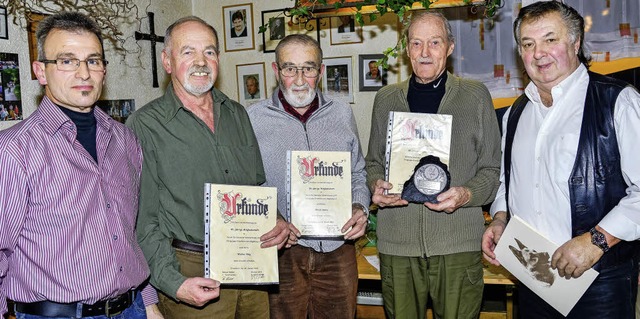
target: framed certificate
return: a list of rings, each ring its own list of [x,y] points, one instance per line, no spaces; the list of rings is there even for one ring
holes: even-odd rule
[[[448,165],[449,161],[451,137],[452,115],[399,112],[390,112],[387,133],[385,179],[393,185],[392,189],[388,190],[388,194],[402,194],[403,185],[412,175],[416,166],[424,156],[432,155],[439,158],[442,163]]]
[[[206,183],[205,188],[205,277],[212,278],[224,284],[236,285],[259,284],[279,284],[277,253],[277,247],[260,248],[260,236],[275,228],[277,216],[277,188],[267,187],[211,184]]]
[[[287,152],[287,191],[288,205],[287,216],[293,225],[297,227],[303,236],[312,237],[336,237],[343,236],[341,229],[352,216],[351,173],[350,152],[291,151]]]

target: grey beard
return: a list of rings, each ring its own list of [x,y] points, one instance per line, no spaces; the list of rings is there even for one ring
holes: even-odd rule
[[[305,99],[301,101],[298,99],[292,94],[290,94],[288,90],[282,85],[280,85],[280,89],[282,92],[285,99],[292,107],[297,108],[302,108],[306,107],[312,102],[316,95],[316,90],[318,89],[308,89],[310,90],[309,94]]]
[[[213,86],[213,82],[209,82],[209,83],[203,86],[194,86],[187,82],[184,86],[185,90],[191,94],[196,95],[200,95],[210,91]]]

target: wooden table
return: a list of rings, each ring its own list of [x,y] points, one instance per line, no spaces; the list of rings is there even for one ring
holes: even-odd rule
[[[506,313],[484,312],[480,314],[480,319],[499,318],[513,319],[513,293],[515,286],[515,278],[502,267],[498,267],[485,263],[484,266],[484,283],[487,285],[505,285],[506,294],[505,298],[506,304]],[[380,272],[366,260],[365,256],[377,255],[377,251],[376,247],[363,247],[357,251],[358,278],[361,280],[380,280]],[[364,315],[357,314],[357,318],[384,318],[384,312],[380,309],[368,309],[372,306],[364,306],[358,305],[358,311]]]

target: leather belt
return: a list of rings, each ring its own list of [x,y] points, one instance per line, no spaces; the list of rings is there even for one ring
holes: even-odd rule
[[[120,314],[126,309],[132,305],[139,290],[140,289],[136,289],[107,300],[97,302],[93,304],[75,303],[60,303],[49,301],[42,301],[30,303],[25,303],[15,302],[15,311],[20,313],[39,316],[50,317],[67,317],[76,318],[79,312],[82,317],[104,316],[111,317]]]
[[[177,239],[173,239],[172,242],[172,246],[175,248],[188,251],[200,253],[204,253],[204,246],[200,244],[185,242]]]

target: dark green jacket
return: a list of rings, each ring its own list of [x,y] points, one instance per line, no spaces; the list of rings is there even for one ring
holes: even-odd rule
[[[164,293],[175,298],[177,290],[186,278],[181,274],[171,243],[173,238],[189,242],[204,243],[204,182],[224,184],[247,185],[259,185],[266,181],[258,145],[251,124],[244,107],[214,88],[212,92],[214,103],[214,133],[197,116],[186,109],[175,94],[171,83],[163,96],[151,102],[130,116],[126,124],[134,130],[143,148],[144,161],[142,170],[139,211],[137,226],[138,240],[151,269],[151,283]]]

